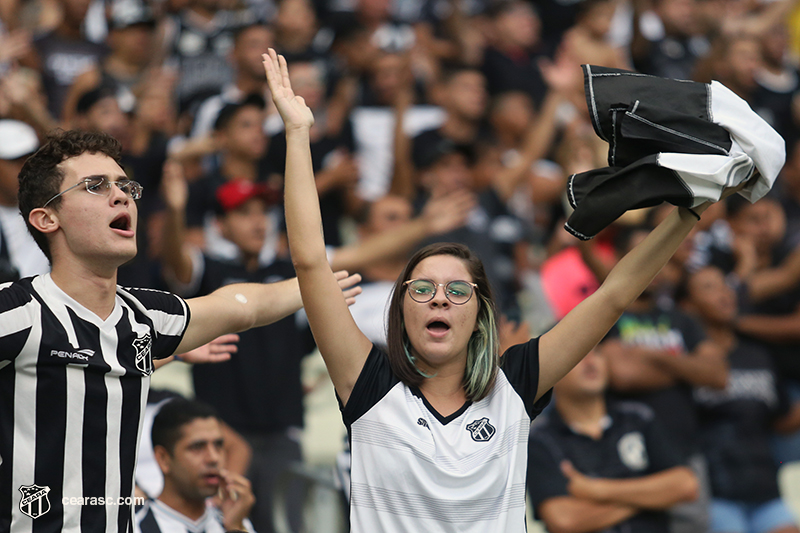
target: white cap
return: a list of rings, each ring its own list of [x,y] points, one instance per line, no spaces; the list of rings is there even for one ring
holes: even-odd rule
[[[14,120],[0,120],[0,159],[5,160],[13,160],[31,154],[39,148],[39,140],[34,129],[26,123]]]

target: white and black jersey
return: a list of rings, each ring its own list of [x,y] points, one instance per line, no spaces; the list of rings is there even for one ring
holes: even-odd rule
[[[0,532],[124,532],[133,530],[131,501],[136,452],[154,359],[173,355],[189,323],[189,310],[184,300],[165,292],[142,289],[117,289],[114,310],[104,321],[59,289],[48,274],[0,286]]]
[[[148,500],[144,506],[136,512],[136,533],[224,533],[228,530],[223,526],[223,514],[217,507],[207,506],[206,511],[203,516],[196,520],[192,520],[158,500]],[[255,533],[252,524],[249,519],[244,519],[243,524],[247,533]]]
[[[525,531],[525,479],[527,463],[527,446],[530,422],[550,400],[550,392],[535,403],[539,379],[538,338],[510,348],[504,355],[495,385],[487,397],[475,403],[469,402],[447,418],[436,412],[420,392],[400,382],[392,372],[386,354],[373,347],[342,414],[349,432],[352,455],[350,494],[351,531],[355,533],[448,532],[479,532],[494,531],[508,533]]]

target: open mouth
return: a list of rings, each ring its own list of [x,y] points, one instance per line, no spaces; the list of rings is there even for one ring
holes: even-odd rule
[[[130,217],[125,213],[120,213],[110,224],[110,228],[125,231],[130,231],[131,222]]]
[[[207,485],[215,486],[220,484],[221,476],[218,474],[207,474],[201,477],[203,478],[203,479]]]
[[[434,320],[426,326],[429,331],[433,333],[440,334],[446,333],[450,328],[449,324],[443,321],[438,320]]]

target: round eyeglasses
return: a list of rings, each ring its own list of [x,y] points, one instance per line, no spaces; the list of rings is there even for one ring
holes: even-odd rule
[[[456,305],[462,305],[468,302],[477,288],[477,284],[461,280],[454,280],[444,284],[425,279],[412,279],[404,283],[407,287],[408,293],[412,300],[419,303],[426,303],[432,301],[439,287],[444,287],[444,293],[447,299],[452,303]]]
[[[76,184],[55,195],[46,202],[42,207],[46,207],[55,200],[71,190],[84,185],[86,190],[90,193],[97,195],[106,195],[111,191],[112,182],[129,197],[134,200],[138,200],[142,197],[143,186],[135,181],[124,179],[113,181],[109,180],[106,176],[91,176],[83,179]]]

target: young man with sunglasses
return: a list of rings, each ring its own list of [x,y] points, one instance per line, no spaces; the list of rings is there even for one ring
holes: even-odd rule
[[[273,322],[298,310],[302,305],[296,280],[270,284],[232,284],[201,298],[186,300],[157,290],[121,288],[116,283],[117,268],[136,255],[137,200],[142,194],[141,186],[129,180],[119,165],[120,144],[106,134],[69,131],[56,133],[27,161],[20,172],[19,206],[34,239],[51,262],[51,273],[0,286],[0,531],[118,532],[132,530],[133,479],[136,451],[153,361],[196,348],[225,333],[244,330]]]

